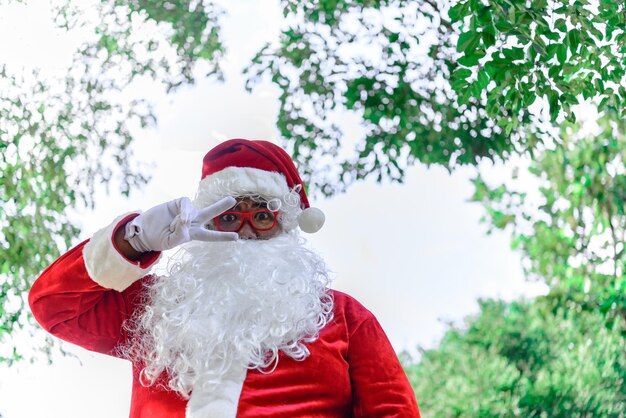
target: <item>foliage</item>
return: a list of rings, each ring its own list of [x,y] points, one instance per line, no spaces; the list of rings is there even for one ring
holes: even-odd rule
[[[96,187],[118,185],[121,193],[126,194],[148,180],[132,157],[133,130],[154,124],[154,116],[148,102],[138,97],[128,100],[123,94],[135,81],[146,78],[162,83],[169,92],[182,84],[194,82],[193,69],[201,60],[209,69],[209,73],[219,77],[219,60],[224,49],[218,37],[218,14],[213,6],[200,3],[193,6],[186,2],[137,1],[132,2],[108,1],[97,2],[94,9],[78,9],[78,2],[56,3],[56,22],[60,30],[82,28],[88,35],[80,45],[65,76],[61,78],[52,78],[35,71],[18,75],[6,65],[0,67],[0,230],[0,340],[4,340],[27,322],[24,296],[36,276],[68,247],[79,231],[76,221],[69,217],[68,209],[93,205],[93,192]],[[0,360],[9,363],[19,358],[19,353],[14,350]]]
[[[491,186],[480,176],[475,178],[474,200],[483,203],[487,213],[484,219],[491,229],[511,229],[513,248],[521,251],[527,276],[548,284],[550,293],[531,302],[481,301],[479,315],[467,320],[465,327],[449,329],[439,347],[424,352],[420,364],[406,367],[426,416],[621,417],[626,414],[626,321],[626,276],[624,270],[624,240],[626,232],[626,215],[624,208],[626,193],[626,124],[615,113],[607,112],[598,120],[598,127],[590,133],[575,123],[563,123],[561,131],[561,142],[558,146],[546,147],[529,164],[532,182],[517,176],[506,184]]]
[[[536,1],[500,0],[486,2],[478,0],[460,0],[448,11],[452,23],[460,23],[461,32],[456,49],[463,54],[451,78],[455,91],[460,95],[459,102],[464,103],[472,97],[478,101],[487,94],[486,109],[489,117],[498,119],[504,116],[503,122],[517,124],[516,114],[527,111],[540,97],[549,103],[551,120],[555,122],[561,110],[573,121],[575,117],[571,110],[571,106],[593,97],[599,104],[599,110],[617,110],[624,116],[626,93],[624,85],[626,70],[624,58],[626,51],[626,5],[612,0],[540,0]]]
[[[620,417],[626,415],[626,353],[625,324],[622,318],[607,326],[604,315],[598,312],[563,310],[551,312],[542,301],[509,303],[489,300],[480,302],[481,313],[477,317],[468,319],[465,329],[449,330],[438,348],[424,352],[420,364],[407,367],[407,374],[414,387],[421,410],[425,417],[483,417],[503,416],[536,417]]]
[[[554,122],[561,115],[573,119],[572,106],[586,99],[596,99],[602,109],[624,110],[625,88],[626,12],[622,1],[602,0],[594,7],[588,0],[493,0],[489,1],[471,0],[368,1],[309,0],[305,1],[282,0],[288,25],[283,31],[280,41],[261,50],[247,69],[250,89],[263,76],[269,77],[281,89],[281,108],[277,123],[282,136],[288,141],[296,158],[306,169],[305,177],[328,195],[367,175],[401,181],[405,169],[416,162],[443,164],[451,169],[460,164],[474,164],[485,158],[492,159],[530,151],[547,138],[548,122],[541,109],[544,102],[550,106],[549,118]],[[358,119],[364,136],[354,140],[339,125],[347,116]],[[331,168],[339,161],[341,170]]]
[[[626,123],[615,114],[607,113],[599,122],[600,131],[581,136],[577,133],[580,127],[575,124],[564,124],[562,128],[562,145],[545,151],[530,164],[529,171],[539,184],[540,203],[538,207],[527,202],[529,194],[513,190],[505,185],[490,188],[480,176],[475,179],[476,190],[474,200],[482,202],[488,210],[486,220],[495,228],[512,228],[513,247],[521,250],[525,258],[524,266],[528,275],[545,281],[551,288],[551,297],[556,299],[555,303],[566,303],[579,305],[586,309],[600,308],[602,312],[626,316],[626,280],[625,263],[626,213],[623,205],[626,200]]]
[[[445,15],[448,2],[391,0],[385,1],[296,1],[284,0],[283,5],[289,25],[283,31],[278,45],[268,45],[260,51],[246,71],[249,75],[248,89],[264,76],[269,76],[281,90],[281,106],[277,124],[300,166],[304,167],[304,177],[317,189],[328,195],[342,189],[352,182],[373,175],[379,180],[386,178],[401,181],[406,168],[417,161],[441,164],[451,168],[459,164],[474,164],[482,158],[505,157],[516,150],[516,141],[526,145],[526,140],[519,132],[511,136],[487,117],[483,102],[475,101],[459,104],[449,81],[458,56],[454,45],[458,30],[452,26]],[[338,125],[345,115],[356,116],[361,124],[364,137],[352,142]]]

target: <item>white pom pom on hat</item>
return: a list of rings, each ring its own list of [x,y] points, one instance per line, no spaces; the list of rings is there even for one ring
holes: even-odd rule
[[[325,221],[325,215],[320,209],[312,207],[304,209],[298,218],[298,223],[301,230],[307,233],[315,233],[321,229]]]
[[[242,194],[257,194],[268,197],[276,197],[281,198],[294,189],[299,195],[302,212],[298,217],[298,224],[303,232],[314,233],[321,229],[325,220],[325,215],[321,210],[310,206],[301,178],[290,156],[280,147],[270,142],[261,140],[232,139],[221,143],[209,151],[203,159],[202,176],[196,201],[203,206],[213,203],[224,196],[218,196],[219,188],[215,185],[228,183],[230,189]]]

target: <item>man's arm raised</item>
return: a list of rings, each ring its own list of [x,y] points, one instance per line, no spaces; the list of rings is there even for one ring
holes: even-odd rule
[[[42,327],[57,337],[90,350],[112,355],[115,347],[126,338],[121,324],[132,315],[142,288],[142,279],[159,257],[159,252],[143,253],[137,259],[130,253],[125,255],[118,251],[114,238],[128,221],[138,214],[133,214],[121,218],[97,232],[91,239],[81,243],[62,256],[43,272],[33,285],[29,294],[29,303],[33,314]]]
[[[143,214],[135,213],[120,217],[111,224],[95,233],[93,237],[70,250],[43,272],[33,285],[29,295],[29,303],[34,316],[43,327],[55,336],[91,350],[110,354],[120,342],[126,338],[122,325],[132,314],[142,289],[141,281],[160,256],[160,250],[170,249],[192,239],[209,240],[232,240],[238,237],[236,233],[223,233],[206,229],[206,224],[214,217],[231,207],[235,203],[235,198],[227,198],[199,211],[194,209],[186,197],[156,206]]]

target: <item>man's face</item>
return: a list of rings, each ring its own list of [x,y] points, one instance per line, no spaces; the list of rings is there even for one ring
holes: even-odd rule
[[[282,229],[276,219],[279,213],[267,211],[267,207],[266,203],[256,201],[248,197],[239,197],[235,206],[214,219],[219,230],[236,231],[239,235],[239,239],[262,239],[266,240],[275,237],[281,233]]]

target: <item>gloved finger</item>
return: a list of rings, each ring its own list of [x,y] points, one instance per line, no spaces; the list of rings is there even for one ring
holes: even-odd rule
[[[190,229],[188,224],[178,217],[173,223],[171,230],[172,231],[167,237],[167,244],[169,248],[173,248],[183,243],[190,241]]]
[[[166,208],[168,216],[169,214],[171,218],[172,218],[176,217],[180,212],[180,203],[183,198],[179,198],[169,201],[162,205],[157,206],[153,209],[157,208],[162,207]]]
[[[210,230],[202,227],[195,227],[190,229],[190,233],[191,239],[195,240],[204,241],[233,241],[238,239],[239,235],[235,232],[226,232]]]
[[[214,218],[220,214],[233,207],[236,203],[236,199],[232,196],[228,196],[209,206],[199,211],[194,221],[198,223],[203,225],[207,223]]]
[[[178,199],[178,210],[179,210],[178,214],[183,221],[189,223],[195,219],[197,215],[198,211],[193,205],[191,201],[188,197],[185,197]]]

